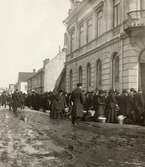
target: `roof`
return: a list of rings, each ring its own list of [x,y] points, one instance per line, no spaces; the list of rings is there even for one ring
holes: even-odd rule
[[[19,72],[18,79],[19,82],[26,82],[28,79],[29,78],[34,75],[34,72]]]
[[[27,78],[27,81],[30,80],[36,76],[40,73],[43,73],[44,71],[44,69],[42,68],[40,69],[36,72],[31,75],[31,76]]]

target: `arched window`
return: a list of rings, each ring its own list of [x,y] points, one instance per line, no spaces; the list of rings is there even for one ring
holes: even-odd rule
[[[99,89],[101,89],[102,85],[102,63],[100,59],[96,62],[96,87]]]
[[[145,74],[144,76],[145,72],[145,49],[142,53],[141,51],[141,55],[139,57],[139,76],[138,74],[139,78],[137,79],[139,79],[138,86],[138,88],[142,89],[145,94]]]
[[[119,89],[119,55],[118,57],[117,53],[113,56],[112,63],[112,85],[113,89]]]
[[[69,74],[70,80],[70,89],[69,87],[70,91],[71,92],[72,92],[73,86],[73,73],[71,69],[70,71],[70,76]]]
[[[88,90],[90,86],[91,88],[91,66],[89,62],[87,65],[87,90]]]
[[[79,83],[82,83],[82,78],[83,74],[82,67],[81,65],[79,68]]]
[[[145,0],[141,0],[141,4],[140,2],[141,6],[141,10],[145,10]]]

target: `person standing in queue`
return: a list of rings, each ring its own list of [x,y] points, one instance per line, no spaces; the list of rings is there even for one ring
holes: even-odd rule
[[[17,109],[20,105],[19,98],[19,92],[17,88],[14,93],[12,95],[12,109],[15,114],[17,114],[16,111],[17,113]]]
[[[79,83],[77,84],[77,88],[73,90],[71,98],[72,106],[71,117],[72,119],[72,123],[74,126],[77,122],[78,125],[80,119],[83,117],[83,112],[84,96],[82,90],[82,85],[83,84]]]

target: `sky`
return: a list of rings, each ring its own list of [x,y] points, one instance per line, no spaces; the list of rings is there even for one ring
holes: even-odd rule
[[[42,67],[43,61],[46,58],[53,58],[58,53],[59,45],[62,47],[63,45],[63,40],[64,36],[65,28],[63,21],[67,16],[68,11],[69,7],[69,0],[0,0],[0,61],[0,87],[6,87],[10,84],[16,83],[18,78],[18,72],[32,72],[34,68],[37,70]]]

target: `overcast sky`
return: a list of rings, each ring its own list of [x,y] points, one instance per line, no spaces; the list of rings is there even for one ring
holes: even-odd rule
[[[32,71],[34,67],[37,69],[41,68],[43,59],[48,58],[52,58],[56,55],[58,51],[59,45],[63,46],[63,38],[65,30],[65,26],[63,25],[62,21],[66,18],[69,6],[69,0],[0,0],[0,58],[1,56],[0,63],[0,87],[8,86],[9,83],[13,83],[17,82],[18,72]]]

